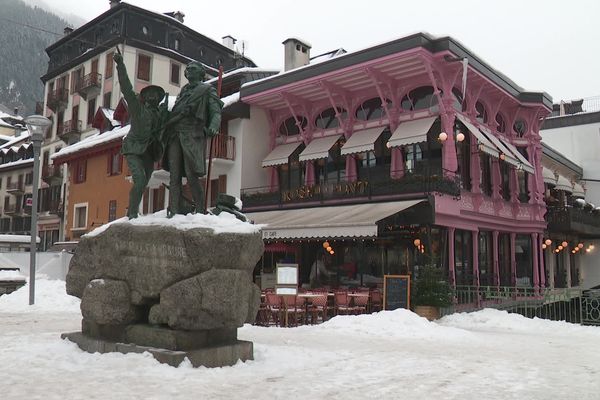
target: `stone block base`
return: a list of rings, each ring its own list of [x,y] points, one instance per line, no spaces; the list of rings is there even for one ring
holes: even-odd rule
[[[183,351],[177,351],[139,345],[113,342],[106,340],[93,338],[83,334],[82,332],[62,333],[61,339],[67,339],[76,344],[83,350],[90,353],[100,353],[119,352],[124,354],[149,352],[158,361],[176,367],[187,357],[194,367],[204,366],[205,367],[221,367],[234,365],[239,360],[244,361],[253,360],[253,342],[237,340],[228,344],[215,345],[198,349]]]

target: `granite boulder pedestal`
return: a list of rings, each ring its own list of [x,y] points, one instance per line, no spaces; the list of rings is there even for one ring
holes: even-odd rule
[[[237,228],[232,232],[215,233],[212,228],[200,227],[182,229],[170,226],[117,223],[98,234],[83,237],[71,262],[67,278],[67,293],[81,298],[82,332],[67,333],[62,336],[76,343],[84,350],[90,352],[150,352],[158,361],[177,366],[187,357],[194,366],[219,367],[253,359],[252,342],[237,340],[237,328],[254,321],[260,301],[260,290],[252,281],[252,272],[264,249],[260,229],[247,223],[237,221],[244,229]]]

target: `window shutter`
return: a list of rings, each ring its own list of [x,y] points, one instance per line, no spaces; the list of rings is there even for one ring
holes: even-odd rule
[[[107,155],[107,175],[109,175],[109,177],[112,173],[112,159],[113,153],[111,152],[110,151]]]

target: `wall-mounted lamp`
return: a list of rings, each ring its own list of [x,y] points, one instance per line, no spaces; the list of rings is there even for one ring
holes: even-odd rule
[[[504,153],[500,153],[499,158],[504,161],[505,159],[505,155]]]
[[[441,142],[445,142],[448,138],[448,137],[447,133],[443,132],[441,132],[438,136],[438,140]]]
[[[465,138],[465,136],[462,132],[458,132],[458,134],[456,136],[456,140],[459,142],[463,142]]]

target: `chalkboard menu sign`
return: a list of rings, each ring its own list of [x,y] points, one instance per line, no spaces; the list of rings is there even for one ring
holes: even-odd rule
[[[400,308],[410,309],[410,275],[384,275],[384,285],[383,306],[384,310],[392,310]]]

